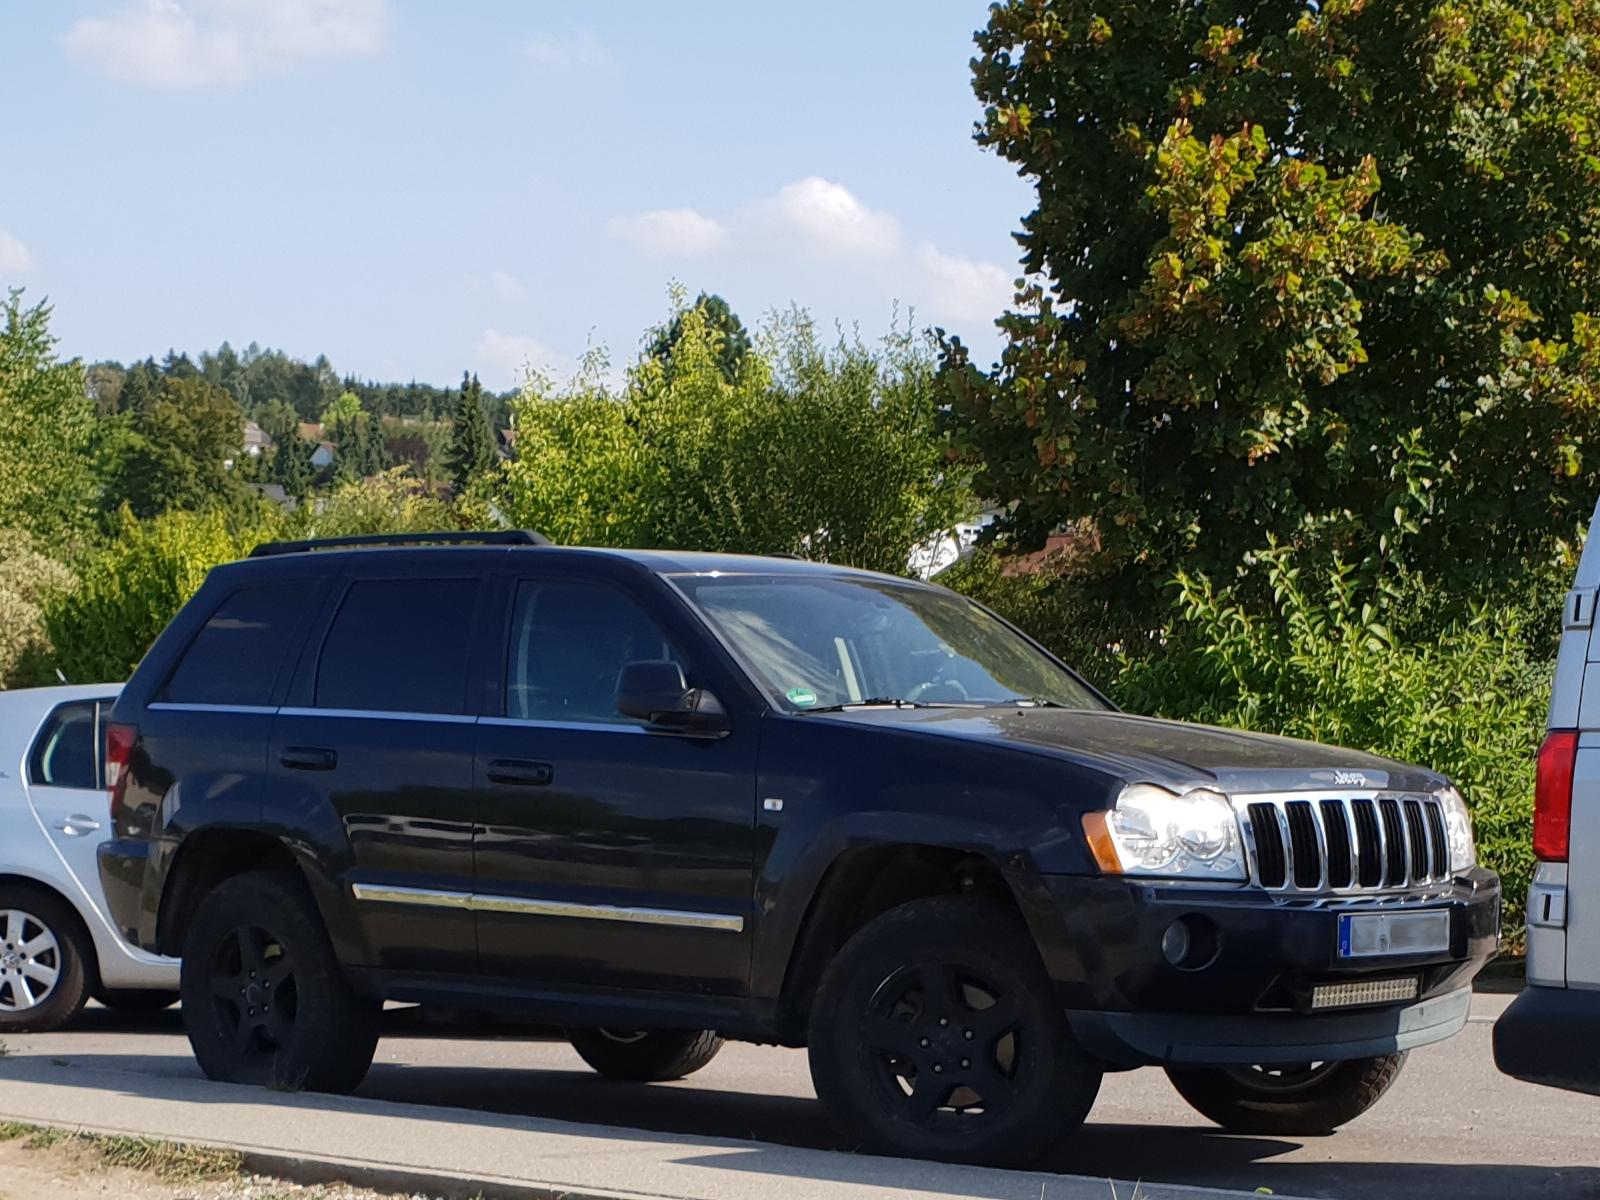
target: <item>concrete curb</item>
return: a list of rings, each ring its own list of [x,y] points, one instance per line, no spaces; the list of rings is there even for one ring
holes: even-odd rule
[[[428,1194],[457,1200],[640,1200],[952,1200],[956,1197],[1004,1200],[1241,1200],[1253,1193],[1202,1187],[948,1165],[797,1148],[725,1138],[660,1136],[637,1130],[356,1098],[281,1093],[191,1079],[160,1078],[115,1071],[57,1067],[34,1060],[0,1060],[0,1118],[91,1133],[141,1137],[238,1151],[247,1170],[305,1184],[346,1182],[381,1190]]]

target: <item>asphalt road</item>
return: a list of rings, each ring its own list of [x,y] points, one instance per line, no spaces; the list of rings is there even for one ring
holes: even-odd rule
[[[1306,1139],[1228,1136],[1190,1110],[1157,1070],[1108,1075],[1090,1120],[1049,1167],[1071,1173],[1361,1200],[1501,1200],[1512,1197],[1600,1197],[1600,1099],[1520,1084],[1495,1072],[1490,1053],[1490,1025],[1510,996],[1479,995],[1467,1030],[1449,1042],[1414,1052],[1389,1096],[1367,1114],[1332,1136]],[[388,1013],[392,1029],[360,1094],[377,1098],[555,1118],[672,1133],[722,1136],[831,1149],[841,1144],[813,1097],[803,1051],[732,1044],[705,1070],[677,1084],[635,1085],[608,1082],[590,1071],[566,1044],[513,1030],[474,1036],[449,1027],[422,1026],[413,1010]],[[92,1007],[67,1031],[7,1038],[11,1053],[141,1074],[198,1077],[176,1011],[133,1018]]]

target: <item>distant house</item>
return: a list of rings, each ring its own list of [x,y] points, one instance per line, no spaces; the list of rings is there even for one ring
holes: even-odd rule
[[[319,470],[332,465],[336,458],[336,451],[333,443],[324,440],[320,442],[310,458],[310,465],[314,468]],[[320,425],[315,427],[320,429]]]
[[[247,419],[244,423],[244,449],[246,454],[253,458],[259,458],[265,449],[273,445],[273,439],[255,422]]]

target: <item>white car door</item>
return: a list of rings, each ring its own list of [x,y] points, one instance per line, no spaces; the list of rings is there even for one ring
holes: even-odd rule
[[[109,699],[68,702],[55,709],[33,744],[28,763],[28,794],[35,813],[52,844],[77,882],[80,894],[73,900],[87,903],[104,916],[103,891],[99,881],[97,847],[109,837],[106,793],[103,789],[101,725],[113,702]]]

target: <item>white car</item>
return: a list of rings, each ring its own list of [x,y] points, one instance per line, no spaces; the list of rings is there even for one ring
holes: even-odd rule
[[[53,1030],[76,1015],[91,995],[113,1008],[150,1011],[176,1002],[180,962],[139,951],[120,937],[107,912],[96,853],[110,833],[107,794],[103,787],[104,722],[121,685],[88,685],[0,691],[0,899],[0,1033]]]

